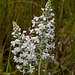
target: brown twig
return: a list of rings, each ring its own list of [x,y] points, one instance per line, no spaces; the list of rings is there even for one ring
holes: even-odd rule
[[[40,2],[36,3],[38,2],[28,1],[13,1],[16,3],[31,3],[37,6],[41,7],[38,3]]]

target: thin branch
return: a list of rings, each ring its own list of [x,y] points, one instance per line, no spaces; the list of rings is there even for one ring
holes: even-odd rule
[[[39,2],[27,1],[13,1],[16,3],[31,3],[37,6],[42,7],[38,4]]]

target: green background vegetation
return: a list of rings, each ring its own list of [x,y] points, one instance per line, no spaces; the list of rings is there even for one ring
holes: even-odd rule
[[[56,48],[54,52],[55,52],[55,59],[54,61],[50,61],[49,59],[44,62],[43,63],[41,68],[41,75],[48,75],[49,70],[51,73],[51,75],[75,75],[75,40],[74,42],[75,38],[75,0],[50,0],[52,1],[52,5],[53,11],[55,14],[55,38]],[[39,16],[40,16],[42,12],[41,9],[41,8],[45,6],[45,3],[48,1],[46,0],[0,0],[0,74],[3,75],[5,73],[7,75],[9,74],[7,73],[11,73],[11,75],[17,75],[19,73],[21,75],[17,70],[15,67],[15,63],[13,63],[11,51],[11,47],[10,44],[11,40],[14,40],[11,35],[12,29],[13,29],[12,26],[12,22],[15,21],[16,21],[19,26],[20,26],[22,30],[27,30],[28,32],[28,28],[31,27],[31,20],[33,19],[34,15]],[[36,70],[33,74],[33,75],[37,75],[37,71]],[[45,71],[46,72],[42,71],[42,70],[44,67]]]

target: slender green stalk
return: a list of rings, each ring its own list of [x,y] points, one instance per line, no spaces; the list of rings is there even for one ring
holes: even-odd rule
[[[1,52],[0,59],[0,75],[4,74],[3,73],[3,56],[5,45],[4,45]]]
[[[42,60],[41,55],[41,50],[40,53],[40,59],[38,69],[38,75],[40,75],[40,74],[41,70],[40,72],[41,68],[41,64]],[[40,45],[42,45],[43,44],[42,37],[41,35],[41,40]],[[41,48],[42,48],[42,47],[41,46]]]
[[[40,56],[40,59],[38,69],[38,75],[40,75],[41,70],[40,72],[41,69],[41,66],[42,58]]]
[[[64,0],[62,0],[62,6],[60,14],[60,22],[62,20],[63,12]]]
[[[33,75],[31,72],[29,75]]]
[[[11,51],[11,47],[10,45],[9,57],[8,58],[6,71],[6,75],[8,75],[8,74],[9,69],[11,74],[11,70],[10,59]]]

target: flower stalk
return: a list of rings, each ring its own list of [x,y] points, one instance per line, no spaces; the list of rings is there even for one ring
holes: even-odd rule
[[[38,75],[41,75],[41,66],[42,58],[40,56],[40,59],[38,67]]]
[[[55,23],[54,21],[55,17],[54,19],[54,13],[52,11],[51,5],[51,1],[49,0],[48,1],[46,4],[45,8],[42,8],[43,13],[42,14],[42,15],[38,17],[34,16],[33,20],[32,21],[32,29],[28,30],[31,32],[29,33],[30,35],[31,36],[27,35],[26,36],[26,31],[21,32],[21,28],[15,23],[17,22],[13,22],[13,32],[12,34],[15,39],[15,41],[11,41],[11,45],[13,46],[12,54],[13,52],[14,56],[13,58],[15,63],[17,63],[16,68],[17,66],[17,68],[20,72],[24,72],[26,70],[27,73],[31,73],[29,74],[32,75],[33,71],[35,70],[35,66],[39,65],[38,66],[38,75],[41,75],[41,65],[42,61],[48,58],[51,58],[52,60],[54,59],[54,55],[50,53],[51,51],[51,50],[55,49],[55,43],[52,41],[56,38],[53,37],[55,36],[54,31],[55,28],[54,23]]]

